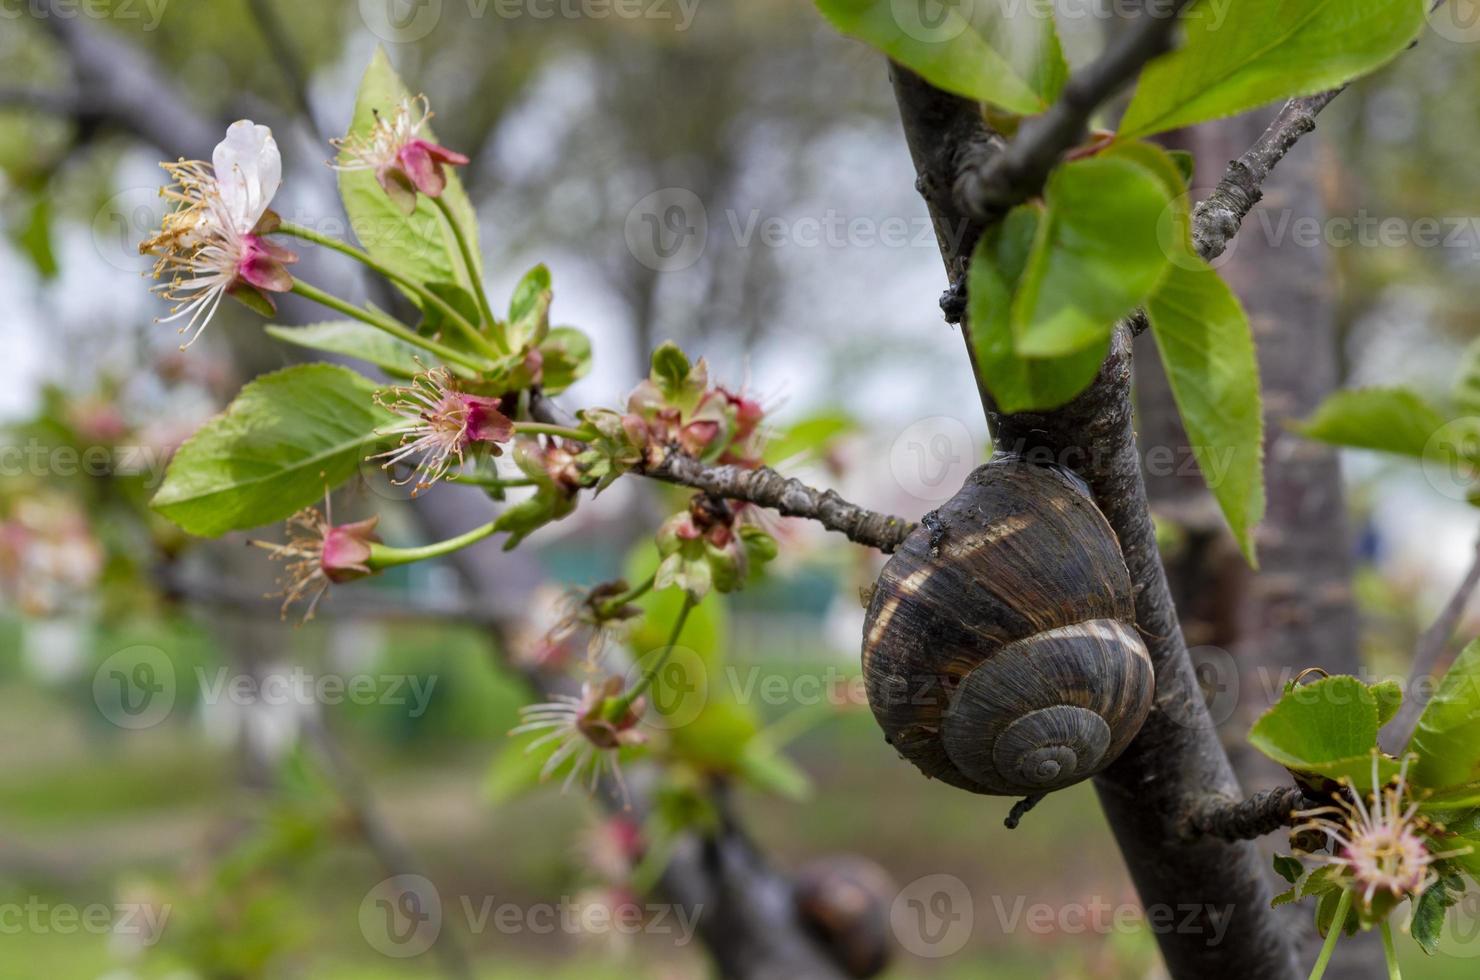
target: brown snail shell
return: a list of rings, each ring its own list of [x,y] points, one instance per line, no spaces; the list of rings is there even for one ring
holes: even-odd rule
[[[869,603],[864,629],[863,672],[870,705],[890,744],[927,775],[981,794],[1036,796],[1081,781],[1111,764],[1136,734],[1152,705],[1155,673],[1136,628],[1131,581],[1115,535],[1082,483],[1067,471],[1004,455],[977,469],[952,499],[923,521],[886,564]]]

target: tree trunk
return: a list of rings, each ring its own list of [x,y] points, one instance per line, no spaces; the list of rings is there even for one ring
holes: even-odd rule
[[[1157,673],[1156,703],[1140,733],[1117,762],[1095,779],[1099,796],[1151,922],[1170,973],[1179,980],[1298,977],[1293,951],[1269,906],[1268,872],[1253,844],[1183,838],[1181,823],[1189,800],[1205,793],[1239,795],[1238,784],[1203,703],[1178,623],[1155,542],[1131,417],[1129,333],[1119,328],[1109,357],[1093,385],[1063,409],[1041,414],[1000,415],[983,395],[998,448],[1046,457],[1074,468],[1086,481],[1120,540],[1137,593],[1137,619]],[[913,73],[894,65],[893,78],[907,141],[919,176],[918,185],[930,207],[951,279],[962,275],[979,230],[961,220],[952,189],[964,155],[991,153],[994,136],[984,128],[977,105],[934,89]]]

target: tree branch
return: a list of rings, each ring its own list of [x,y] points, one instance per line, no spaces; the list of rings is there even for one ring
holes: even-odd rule
[[[1136,78],[1148,61],[1170,50],[1181,11],[1191,0],[1151,1],[1135,16],[1095,62],[1071,76],[1057,101],[1043,114],[1026,120],[1006,150],[965,170],[956,182],[956,194],[967,212],[977,218],[990,219],[1039,192],[1064,153],[1085,139],[1089,118],[1099,106]]]
[[[1344,90],[1344,86],[1311,96],[1289,100],[1258,140],[1238,158],[1231,162],[1212,194],[1194,208],[1193,241],[1199,255],[1209,261],[1222,254],[1228,243],[1237,233],[1243,221],[1262,197],[1262,185],[1272,170],[1299,140],[1315,128],[1315,116]]]
[[[843,499],[833,490],[819,490],[766,467],[749,469],[731,465],[710,466],[680,452],[669,452],[660,463],[635,471],[652,478],[701,490],[721,498],[746,501],[776,511],[784,516],[806,518],[817,522],[829,530],[841,533],[854,542],[875,548],[887,554],[894,551],[916,525],[900,518],[867,510]]]
[[[1230,841],[1253,840],[1293,824],[1293,814],[1308,805],[1303,791],[1297,787],[1289,786],[1258,793],[1247,799],[1239,800],[1219,795],[1208,795],[1195,798],[1189,804],[1184,818],[1183,837],[1188,838],[1204,835]]]
[[[270,0],[248,0],[253,18],[275,62],[281,71],[305,125],[318,138],[327,140],[327,133],[321,125],[311,103],[309,81],[287,27]]]
[[[1470,568],[1435,620],[1422,635],[1417,645],[1404,693],[1404,700],[1393,720],[1385,729],[1387,733],[1383,740],[1393,752],[1402,751],[1407,745],[1415,731],[1420,716],[1427,703],[1414,696],[1422,683],[1432,676],[1449,641],[1458,626],[1465,609],[1480,583],[1480,541],[1477,541]]]
[[[776,511],[784,516],[814,520],[829,530],[841,533],[857,543],[891,554],[916,525],[901,518],[871,511],[846,501],[833,490],[818,490],[794,478],[785,477],[768,467],[749,469],[731,465],[712,466],[675,450],[669,450],[661,462],[634,469],[634,473],[673,484],[688,486],[722,498],[748,502]],[[536,420],[556,425],[573,426],[579,421],[551,398],[538,394],[531,399],[530,413]]]
[[[1117,328],[1106,361],[1093,385],[1068,405],[1051,413],[1001,415],[985,391],[982,395],[998,448],[1075,464],[1118,537],[1136,592],[1137,620],[1155,668],[1157,687],[1152,713],[1125,753],[1094,782],[1144,906],[1203,910],[1214,896],[1227,930],[1220,943],[1207,943],[1213,922],[1193,923],[1209,933],[1181,929],[1157,934],[1171,976],[1207,980],[1256,976],[1278,980],[1298,976],[1290,944],[1271,913],[1263,866],[1253,845],[1205,837],[1190,841],[1182,836],[1187,797],[1205,792],[1236,799],[1241,794],[1208,712],[1182,636],[1158,550],[1136,446],[1130,388],[1130,330]],[[978,141],[989,138],[975,104],[935,89],[898,65],[894,71],[895,90],[910,151],[938,229],[959,217],[962,205],[931,191],[953,183],[936,168],[953,165],[956,151],[944,143],[964,135]],[[948,271],[964,270],[971,242],[943,235],[939,241]]]
[[[186,102],[147,56],[114,33],[93,28],[60,0],[48,0],[37,15],[39,21],[68,53],[77,86],[68,113],[83,121],[102,121],[139,137],[168,154],[181,154],[197,159],[209,159],[212,147],[219,138],[217,125]]]

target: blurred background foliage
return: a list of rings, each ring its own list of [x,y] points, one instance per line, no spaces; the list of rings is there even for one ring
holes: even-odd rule
[[[87,74],[47,24],[14,7],[0,21],[0,299],[4,312],[0,399],[7,445],[109,449],[99,473],[5,472],[0,511],[0,902],[169,904],[172,924],[153,946],[106,933],[0,933],[0,977],[388,977],[441,975],[432,954],[401,961],[377,954],[357,927],[361,899],[384,874],[366,841],[364,798],[419,858],[442,891],[528,905],[608,887],[590,850],[604,828],[593,808],[552,788],[498,802],[488,788],[527,688],[515,669],[548,620],[495,646],[443,567],[339,591],[316,624],[278,629],[264,564],[234,542],[200,549],[146,511],[153,465],[251,376],[290,358],[244,310],[226,310],[204,340],[182,356],[141,281],[133,246],[158,220],[156,161],[190,151],[152,145],[66,97]],[[480,212],[492,295],[502,295],[535,260],[554,270],[557,316],[594,336],[597,369],[565,397],[571,405],[613,404],[642,376],[648,350],[669,337],[707,358],[715,375],[760,392],[781,424],[840,430],[801,470],[866,505],[915,518],[939,501],[899,470],[912,425],[946,437],[957,483],[987,443],[960,343],[933,307],[944,278],[928,235],[906,247],[742,242],[750,218],[924,220],[881,61],[793,0],[698,1],[693,21],[506,17],[491,5],[446,1],[425,37],[386,44],[403,76],[432,101],[442,142],[474,157],[464,177]],[[1144,931],[1098,934],[1007,927],[1014,903],[1135,902],[1088,785],[1049,798],[1015,834],[1001,828],[1002,806],[926,782],[886,749],[861,703],[840,697],[789,748],[811,785],[804,802],[747,790],[738,802],[753,834],[781,867],[852,851],[879,861],[899,884],[942,871],[966,880],[976,899],[976,928],[964,952],[938,961],[901,955],[890,977],[1153,977],[1155,945]],[[1480,333],[1480,230],[1473,212],[1480,69],[1473,47],[1426,35],[1420,52],[1353,87],[1321,118],[1321,195],[1332,216],[1431,217],[1464,226],[1455,244],[1336,247],[1331,296],[1342,322],[1344,364],[1353,381],[1447,386],[1458,350]],[[246,115],[275,127],[285,158],[284,217],[336,214],[324,138],[341,131],[376,36],[363,13],[376,3],[224,0],[154,4],[116,0],[83,20],[155,62],[183,106],[216,124]],[[1358,456],[1349,459],[1368,664],[1395,671],[1469,551],[1474,520],[1407,470]],[[715,641],[734,668],[761,676],[847,678],[857,673],[858,588],[873,580],[875,561],[807,530],[787,528],[772,577],[733,600]],[[452,923],[481,977],[701,976],[703,952],[650,935],[625,948],[580,935],[472,934]],[[534,540],[520,573],[550,582],[529,605],[546,615],[561,585],[587,585],[619,573],[629,546],[681,497],[620,488]],[[313,673],[402,674],[435,681],[424,712],[386,703],[228,711],[200,702],[197,680],[222,670],[261,677],[296,664]],[[690,188],[708,207],[710,244],[693,268],[661,275],[635,259],[623,236],[632,205],[659,187]],[[139,732],[111,725],[92,682],[106,657],[139,644],[163,650],[183,683],[169,719]],[[371,474],[355,505],[381,508],[392,533],[413,534],[411,519]],[[1472,976],[1475,935],[1416,975]],[[1069,52],[1080,63],[1098,45],[1097,21],[1065,21]],[[1275,234],[1278,217],[1252,217],[1243,234]],[[763,724],[796,706],[762,705]]]

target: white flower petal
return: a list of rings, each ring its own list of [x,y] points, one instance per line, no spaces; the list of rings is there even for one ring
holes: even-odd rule
[[[239,120],[229,127],[225,138],[213,151],[213,166],[221,197],[234,228],[239,234],[246,234],[255,226],[269,206],[281,183],[281,155],[269,127],[255,124],[248,120]]]

